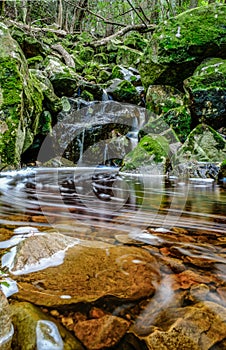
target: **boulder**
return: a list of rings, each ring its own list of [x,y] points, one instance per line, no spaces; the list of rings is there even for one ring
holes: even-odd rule
[[[171,109],[173,108],[180,107],[184,104],[183,99],[184,95],[179,90],[172,87],[173,86],[159,85],[151,85],[150,87],[149,85],[146,95],[146,108],[151,111],[159,115],[167,112]]]
[[[43,94],[42,93],[36,79],[29,74],[27,63],[22,51],[16,41],[11,37],[7,28],[4,24],[0,24],[0,41],[1,51],[0,55],[1,59],[0,80],[0,107],[1,111],[0,130],[0,150],[1,166],[10,165],[19,166],[21,153],[27,149],[32,143],[39,124],[39,119],[42,109]]]
[[[209,126],[205,124],[199,124],[196,128],[192,130],[185,142],[179,150],[176,156],[177,163],[181,162],[182,163],[191,161],[208,162],[219,162],[223,161],[226,157],[226,142],[224,138],[217,132]]]
[[[53,85],[55,94],[59,97],[66,96],[70,97],[77,93],[78,87],[78,83],[81,77],[80,78],[74,69],[67,66],[58,58],[53,56],[49,56],[45,59],[44,63],[45,67],[45,72],[47,76]]]
[[[205,60],[201,65],[197,67],[193,75],[184,81],[184,87],[188,94],[190,108],[194,122],[199,122],[201,121],[211,126],[217,130],[217,129],[225,126],[226,122],[226,60],[218,58],[213,58]]]
[[[225,24],[226,8],[225,4],[214,3],[209,5],[192,9],[182,13],[175,17],[170,19],[159,25],[155,31],[145,52],[142,58],[139,66],[141,77],[143,84],[146,89],[151,85],[156,84],[161,84],[174,86],[182,89],[183,84],[183,80],[192,75],[195,69],[205,58],[212,57],[226,57],[226,35]]]
[[[138,92],[132,83],[129,81],[117,79],[115,79],[112,83],[106,90],[109,95],[112,96],[115,101],[137,104],[140,101],[140,97]]]
[[[163,174],[167,159],[168,159],[170,148],[169,143],[165,137],[161,135],[148,134],[142,138],[137,146],[130,152],[126,155],[123,162],[124,164],[122,169],[123,171],[130,170],[138,170],[142,167],[152,166],[156,169],[156,165],[162,174]],[[163,168],[157,166],[158,164],[163,166]]]
[[[9,269],[14,278],[18,283],[19,292],[14,295],[15,298],[29,301],[37,305],[53,306],[77,303],[80,302],[91,302],[106,296],[112,296],[116,298],[121,298],[129,301],[136,300],[152,295],[155,291],[160,279],[160,273],[155,259],[149,252],[137,247],[115,246],[104,243],[92,241],[81,241],[71,237],[67,237],[61,234],[52,232],[41,235],[34,235],[19,243],[15,250],[11,252],[12,256],[6,257],[13,260],[12,266],[9,265]]]
[[[194,129],[193,129],[184,143],[175,155],[173,162],[173,174],[178,176],[193,177],[210,178],[217,179],[218,175],[220,162],[222,162],[226,157],[226,142],[224,138],[217,132],[209,126],[204,124],[200,124]]]

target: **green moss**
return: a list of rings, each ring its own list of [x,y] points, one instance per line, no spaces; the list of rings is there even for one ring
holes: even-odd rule
[[[89,101],[94,101],[94,96],[88,91],[87,90],[83,90],[81,94],[81,97],[86,100]]]
[[[43,60],[43,57],[39,55],[40,56],[37,56],[27,59],[27,61],[29,68],[38,68],[41,62],[42,64]]]
[[[148,165],[155,163],[161,163],[165,164],[167,158],[169,153],[169,144],[165,137],[160,135],[146,135],[141,139],[139,143],[134,149],[134,150],[127,154],[124,160],[123,165],[123,170],[130,170],[137,169],[143,166]]]
[[[137,32],[131,32],[125,37],[124,41],[124,45],[137,50],[143,51],[147,46],[148,41],[149,40],[145,39],[144,35],[141,34]]]
[[[92,48],[88,47],[80,47],[79,56],[79,57],[82,61],[87,62],[92,60],[94,56],[94,50]]]
[[[111,79],[115,79],[116,78],[120,79],[124,79],[124,76],[121,70],[120,66],[116,65],[117,66],[114,66],[112,70]]]
[[[186,106],[182,106],[176,108],[170,109],[167,113],[163,114],[163,118],[166,123],[174,130],[178,137],[181,142],[184,142],[190,133],[191,131],[191,124],[192,120],[191,115],[189,110]]]
[[[101,53],[94,55],[93,60],[99,63],[100,64],[107,64],[108,62],[108,58],[106,54],[104,53]]]
[[[110,81],[111,73],[106,70],[101,70],[99,73],[97,80],[98,83],[104,83],[108,81],[109,79]]]
[[[140,68],[140,72],[143,84],[146,89],[149,85],[156,84],[163,84],[176,86],[182,89],[182,84],[183,80],[192,75],[195,69],[205,57],[225,57],[226,33],[225,28],[226,6],[221,4],[212,4],[210,5],[192,9],[183,13],[160,24],[155,31],[141,60]]]
[[[124,102],[130,102],[135,104],[139,102],[139,96],[136,89],[133,85],[133,84],[127,81],[122,81],[112,93],[113,98],[116,100]]]

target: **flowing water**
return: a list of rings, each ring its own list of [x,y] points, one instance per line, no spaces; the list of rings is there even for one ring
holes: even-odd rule
[[[98,166],[94,166],[92,148],[84,150],[85,129],[81,126],[82,131],[79,135],[77,166],[55,168],[43,167],[26,168],[16,171],[1,172],[0,177],[0,246],[2,266],[6,251],[26,237],[35,236],[37,232],[56,231],[83,240],[104,242],[117,246],[136,246],[153,255],[157,260],[161,273],[161,282],[157,285],[155,295],[134,303],[124,300],[120,305],[112,306],[108,302],[107,311],[125,317],[129,316],[133,323],[133,333],[141,337],[151,333],[156,326],[164,330],[175,317],[177,308],[205,300],[226,307],[226,216],[226,190],[223,182],[219,185],[213,179],[182,179],[163,175],[157,166],[139,169],[136,173],[125,173],[115,166],[105,166],[108,158],[113,158],[110,153],[111,140],[98,144],[102,159],[98,159]],[[132,115],[138,115],[124,124],[129,125],[128,138],[135,147],[137,132],[145,121],[145,115],[132,107]],[[116,117],[121,119],[121,106],[114,105],[114,113],[108,109],[112,102],[104,104],[104,115],[110,125],[117,125]],[[57,140],[60,139],[60,151],[64,151],[69,143],[66,137],[59,137],[62,127],[60,123],[55,131]],[[87,123],[86,118],[94,110],[87,109],[77,116],[70,116],[70,118],[79,117]],[[15,282],[10,288],[4,286],[4,293],[13,296],[17,289]],[[72,138],[77,135],[77,129],[72,131],[73,119],[63,126],[71,130]],[[116,140],[121,152],[123,139],[121,134]],[[126,106],[124,113],[126,118],[130,117],[131,110]],[[99,119],[92,124],[102,124],[102,109]],[[106,305],[100,300],[98,306],[106,309]],[[7,275],[6,269],[3,265],[0,269]],[[103,125],[107,122],[104,118]]]

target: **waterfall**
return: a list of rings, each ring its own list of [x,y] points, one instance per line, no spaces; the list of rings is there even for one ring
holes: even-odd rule
[[[107,162],[109,157],[108,150],[108,143],[106,143],[104,148],[103,161],[103,162],[106,166],[106,162]]]
[[[109,101],[110,99],[106,90],[104,89],[103,88],[102,99],[103,103],[105,101]]]
[[[79,162],[82,162],[83,158],[84,146],[85,130],[85,129],[82,130],[81,139],[78,139],[79,145]]]

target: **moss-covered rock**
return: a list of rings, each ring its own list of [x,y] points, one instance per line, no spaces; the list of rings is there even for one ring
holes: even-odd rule
[[[134,85],[141,85],[141,82],[139,72],[135,68],[129,67],[128,69],[120,65],[115,65],[112,70],[112,73],[111,78],[114,79],[121,79],[129,81]]]
[[[138,92],[131,82],[118,79],[114,79],[116,80],[107,88],[107,92],[112,96],[114,100],[123,102],[127,102],[135,104],[138,104],[140,97]]]
[[[56,337],[56,330],[54,333],[52,327],[49,327],[49,335],[47,331],[46,336],[50,338],[45,339],[45,345],[46,349],[49,347],[53,349],[58,349],[62,348],[59,343],[60,343],[60,337],[63,339],[63,348],[66,350],[82,350],[84,349],[78,340],[67,330],[57,321],[46,313],[42,312],[39,308],[27,302],[22,302],[20,303],[16,302],[11,306],[11,310],[13,317],[13,321],[15,329],[12,346],[16,349],[28,349],[32,350],[37,348],[37,340],[41,343],[40,334],[37,338],[37,326],[40,321],[46,321],[50,322],[49,325],[54,324],[60,335],[61,336]]]
[[[169,124],[167,124],[162,116],[157,116],[157,118],[154,114],[150,116],[148,121],[142,128],[139,132],[138,135],[138,139],[140,140],[146,135],[161,135],[165,137],[168,141],[170,145],[180,144],[179,138],[178,137],[174,130],[173,130]]]
[[[138,145],[132,151],[128,153],[124,159],[124,164],[122,169],[123,171],[140,169],[142,167],[148,166],[154,164],[160,163],[165,166],[169,153],[170,149],[169,147],[169,143],[165,137],[160,135],[152,135],[150,134],[143,137],[140,141]]]
[[[123,42],[124,42],[124,45],[137,50],[142,51],[147,47],[148,41],[143,35],[137,32],[130,32],[130,33],[126,35]]]
[[[35,77],[30,75],[25,58],[18,44],[11,37],[7,28],[4,24],[0,24],[0,45],[1,49],[0,56],[0,63],[1,67],[0,72],[0,127],[1,131],[0,138],[0,152],[1,166],[8,165],[18,166],[20,162],[21,153],[30,146],[38,129],[39,119],[42,109],[42,104],[43,96],[38,83]]]
[[[55,94],[59,97],[66,96],[71,97],[69,96],[73,96],[76,92],[78,88],[78,83],[81,78],[77,74],[74,69],[68,67],[62,62],[57,58],[52,56],[48,56],[45,61],[45,71],[52,84],[53,85]]]
[[[38,81],[40,85],[40,89],[43,93],[44,97],[43,106],[48,110],[54,115],[58,114],[62,109],[62,102],[61,100],[54,92],[53,86],[49,79],[44,75],[42,71],[33,69],[31,69],[30,72],[33,76],[35,76]]]
[[[219,180],[224,179],[226,179],[226,159],[223,161],[222,162],[220,166],[220,169],[218,177]]]
[[[13,38],[14,39],[18,42],[26,58],[29,58],[37,56],[46,56],[49,52],[50,54],[50,48],[42,42],[43,36],[39,38],[31,33],[31,32],[26,31],[21,28],[14,26],[14,27],[10,29],[11,34]]]
[[[79,53],[79,57],[82,61],[87,62],[92,60],[94,56],[94,50],[92,48],[88,47],[80,46]]]
[[[206,59],[200,66],[198,66],[193,75],[184,81],[184,86],[189,96],[191,112],[195,122],[202,121],[217,129],[226,125],[226,60],[218,58]]]
[[[190,133],[191,131],[191,126],[192,120],[190,110],[185,106],[181,106],[179,107],[173,108],[171,109],[167,112],[162,115],[163,118],[166,123],[174,130],[178,137],[181,142],[184,142]]]
[[[210,5],[192,9],[185,12],[159,25],[155,31],[143,56],[142,61],[139,67],[143,84],[147,90],[149,85],[156,84],[163,84],[170,85],[182,88],[182,84],[183,80],[192,75],[196,67],[207,57],[226,57],[226,32],[225,27],[226,5],[215,3]]]
[[[131,66],[133,67],[137,67],[138,64],[142,55],[142,52],[135,49],[130,48],[126,46],[120,45],[122,46],[118,46],[117,50],[116,63],[119,65],[123,65],[127,67]]]
[[[176,89],[171,86],[159,85],[150,85],[147,91],[146,98],[146,108],[151,111],[159,115],[168,112],[170,109],[178,107],[183,105],[183,95],[180,91]]]
[[[175,164],[183,163],[187,163],[192,161],[205,162],[219,162],[223,161],[226,157],[226,142],[220,134],[210,127],[204,124],[199,124],[196,128],[192,130],[187,139],[178,152],[175,160]]]

